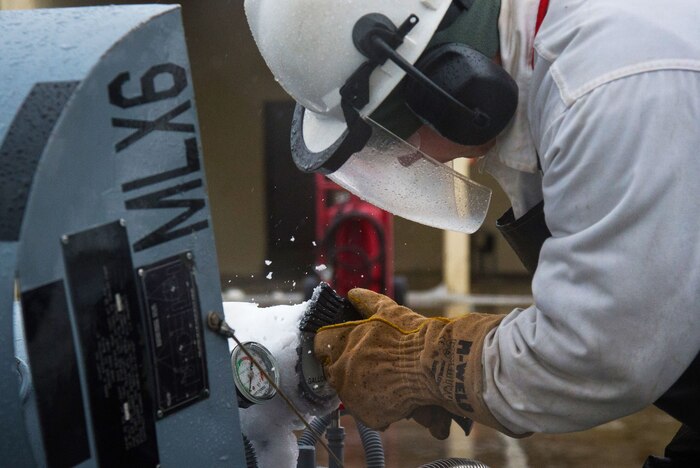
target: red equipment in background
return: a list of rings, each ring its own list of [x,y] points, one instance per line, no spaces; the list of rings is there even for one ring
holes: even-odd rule
[[[316,237],[317,241],[316,268],[319,277],[330,284],[339,294],[345,296],[351,288],[360,287],[383,293],[402,303],[405,295],[405,281],[394,279],[393,250],[393,216],[386,212],[352,194],[319,173],[315,175],[316,216]]]

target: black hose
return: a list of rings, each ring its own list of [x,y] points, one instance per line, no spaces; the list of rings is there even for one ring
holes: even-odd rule
[[[246,464],[246,468],[258,468],[257,458],[256,455],[255,450],[252,444],[245,434],[243,434],[243,442],[245,454]]]
[[[356,419],[356,423],[365,454],[366,464],[367,468],[385,468],[385,455],[381,439],[378,432],[368,428]],[[318,438],[317,434],[320,435],[324,434],[332,418],[332,413],[319,417],[315,417],[308,423],[315,432],[315,433],[306,428],[298,440],[298,446],[315,446],[317,442]]]
[[[365,454],[367,468],[385,468],[385,456],[381,439],[378,432],[368,428],[359,421],[355,420],[359,432]],[[298,440],[298,446],[315,446],[318,440],[318,435],[324,434],[329,424],[332,417],[332,412],[324,416],[312,418],[309,424],[315,433],[306,428]],[[480,462],[468,459],[458,458],[452,458],[435,461],[424,465],[418,468],[488,468],[488,466]],[[256,463],[253,467],[258,468]],[[244,436],[244,441],[248,440]],[[247,468],[252,468],[249,464]],[[248,452],[246,448],[246,456]]]
[[[318,438],[317,434],[322,435],[325,431],[331,420],[332,414],[328,414],[322,417],[314,417],[309,423],[315,432],[315,434],[307,428],[304,430],[301,436],[298,440],[298,446],[315,446],[317,442]]]
[[[385,457],[382,442],[378,432],[368,428],[356,420],[356,423],[365,454],[366,464],[367,468],[385,468]],[[312,433],[307,427],[298,440],[298,446],[315,446],[318,438],[315,434],[321,435],[326,431],[332,417],[332,413],[321,417],[316,417],[311,420],[309,424],[317,434]]]
[[[382,442],[378,432],[367,427],[356,419],[356,423],[365,453],[366,465],[367,468],[385,468],[385,456]]]
[[[439,460],[426,464],[420,466],[419,468],[488,468],[488,466],[478,461],[468,459],[460,458],[452,458],[448,459]]]

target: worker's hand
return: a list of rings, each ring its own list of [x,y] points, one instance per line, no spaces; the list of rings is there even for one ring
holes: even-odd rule
[[[499,323],[503,315],[470,314],[454,319],[424,317],[396,303],[388,297],[363,289],[352,289],[347,297],[365,319],[321,328],[315,338],[315,354],[323,365],[327,380],[337,391],[346,408],[368,427],[382,430],[395,421],[416,415],[438,436],[444,436],[446,421],[443,417],[429,422],[420,407],[437,406],[450,413],[472,419],[506,432],[489,412],[482,400],[482,374],[481,353],[485,335]]]

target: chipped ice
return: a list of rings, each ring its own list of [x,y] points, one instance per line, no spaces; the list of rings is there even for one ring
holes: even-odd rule
[[[322,406],[311,403],[299,394],[299,377],[296,370],[300,333],[298,329],[299,321],[308,308],[308,302],[295,305],[284,305],[262,308],[255,304],[239,302],[224,302],[224,312],[227,323],[235,330],[237,338],[243,342],[254,341],[263,345],[272,353],[276,360],[280,375],[280,387],[307,419],[327,414],[339,404],[337,400]],[[248,437],[255,448],[259,467],[296,468],[298,455],[297,441],[293,431],[304,429],[303,425],[288,407],[282,398],[278,395],[264,404],[254,405],[246,409],[239,409],[242,432]],[[235,343],[229,338],[229,350],[233,349]]]

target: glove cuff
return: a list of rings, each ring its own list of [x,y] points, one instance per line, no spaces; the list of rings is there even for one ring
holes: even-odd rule
[[[423,375],[422,384],[427,387],[436,400],[429,403],[440,405],[451,413],[463,416],[498,430],[509,435],[514,435],[494,418],[483,400],[483,375],[482,354],[484,342],[488,333],[499,325],[505,315],[496,315],[471,313],[447,323],[433,320],[424,328],[422,340],[423,349],[420,354],[420,365]]]

